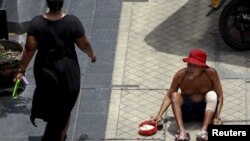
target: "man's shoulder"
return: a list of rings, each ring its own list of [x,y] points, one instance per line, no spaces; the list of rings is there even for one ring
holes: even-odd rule
[[[187,70],[187,68],[183,68],[179,70],[178,70],[175,75],[177,77],[181,77],[182,78],[185,74]]]
[[[208,68],[204,70],[207,72],[210,73],[216,73],[217,72],[215,68],[211,67]]]
[[[183,68],[178,70],[177,73],[186,73],[187,69],[187,67],[185,67]]]
[[[212,67],[210,67],[206,69],[205,70],[210,77],[218,77],[218,74],[216,69]]]

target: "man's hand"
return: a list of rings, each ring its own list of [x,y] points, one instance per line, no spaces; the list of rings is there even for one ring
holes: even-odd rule
[[[159,121],[163,119],[162,116],[157,116],[153,118],[157,121]]]
[[[222,125],[222,123],[221,118],[214,118],[213,123],[213,125]]]

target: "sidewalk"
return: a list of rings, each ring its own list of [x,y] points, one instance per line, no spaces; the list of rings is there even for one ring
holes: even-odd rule
[[[204,17],[209,10],[208,5],[208,1],[192,0],[180,0],[176,1],[168,0],[150,0],[143,2],[123,2],[121,18],[115,62],[112,84],[116,86],[112,89],[108,121],[106,132],[106,139],[144,140],[173,140],[176,133],[177,127],[170,107],[165,116],[169,121],[164,125],[164,129],[149,137],[145,137],[138,135],[138,124],[143,121],[149,119],[150,116],[155,116],[159,109],[163,98],[175,72],[186,65],[182,60],[192,48],[200,48],[205,49],[208,53],[208,64],[218,70],[222,83],[225,97],[223,110],[221,115],[224,124],[249,124],[249,105],[247,102],[249,99],[249,85],[248,81],[249,77],[249,52],[238,52],[225,45],[218,33],[218,19],[220,12],[215,14],[210,17]],[[197,132],[200,129],[201,123],[189,123],[185,125],[187,129],[191,134],[191,141],[195,140]]]
[[[238,52],[230,48],[224,43],[219,35],[218,28],[218,20],[220,11],[209,17],[205,17],[209,9],[208,5],[209,1],[193,0],[65,0],[65,8],[68,13],[73,14],[80,18],[86,30],[86,35],[90,38],[94,48],[97,53],[97,64],[90,64],[86,56],[79,52],[79,56],[82,75],[82,83],[80,95],[72,114],[71,123],[68,133],[67,141],[89,141],[93,140],[97,141],[101,140],[132,141],[173,141],[177,128],[172,112],[170,107],[163,117],[167,119],[163,129],[158,131],[155,135],[147,137],[138,135],[138,127],[139,123],[157,114],[169,86],[176,71],[186,66],[181,59],[187,56],[189,51],[194,48],[200,48],[205,49],[208,53],[208,64],[217,69],[222,83],[225,97],[223,110],[221,116],[224,124],[249,124],[250,114],[250,105],[246,102],[250,101],[250,80],[250,51]],[[33,66],[31,64],[27,71],[27,77],[31,83],[20,96],[18,100],[14,101],[8,97],[1,97],[0,102],[0,141],[39,141],[45,125],[42,121],[37,120],[38,128],[33,127],[29,120],[29,116],[33,91],[35,86],[32,71]],[[196,134],[200,127],[200,123],[189,123],[184,125],[191,134],[191,141],[195,141]],[[12,38],[24,44],[25,40],[25,35]]]

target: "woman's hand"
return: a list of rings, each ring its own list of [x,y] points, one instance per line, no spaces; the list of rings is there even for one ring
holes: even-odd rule
[[[88,56],[91,58],[91,62],[94,63],[96,62],[96,56],[94,52],[92,56]]]
[[[16,76],[13,81],[20,80],[21,80],[24,75],[24,73],[18,72]]]

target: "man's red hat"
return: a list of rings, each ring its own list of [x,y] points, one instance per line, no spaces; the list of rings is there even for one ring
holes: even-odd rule
[[[190,57],[183,58],[183,61],[188,63],[193,64],[204,67],[210,67],[206,64],[207,56],[207,55],[205,51],[198,49],[194,49],[190,51],[189,56]]]

